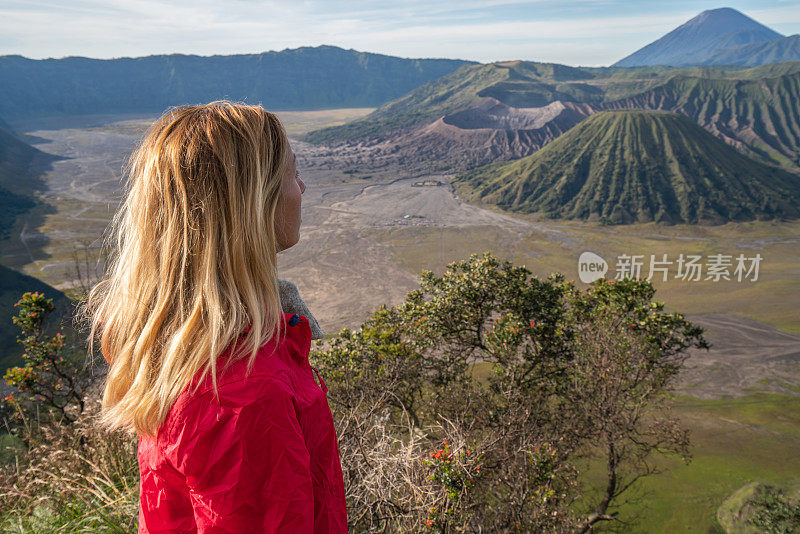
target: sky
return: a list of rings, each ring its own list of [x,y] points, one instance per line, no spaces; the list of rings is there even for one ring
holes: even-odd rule
[[[723,4],[701,0],[642,1],[590,0],[440,0],[347,1],[260,0],[1,0],[0,5],[0,55],[16,54],[35,59],[80,56],[96,58],[134,57],[176,53],[204,55],[252,53],[326,44],[362,51],[412,58],[451,58],[488,62],[520,59],[580,66],[607,66],[649,43],[708,8],[731,7],[784,35],[800,33],[800,0],[733,1]]]

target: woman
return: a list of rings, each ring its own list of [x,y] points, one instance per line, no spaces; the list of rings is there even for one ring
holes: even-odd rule
[[[99,423],[107,428],[134,431],[139,437],[140,498],[139,533],[347,532],[343,479],[335,432],[324,383],[316,384],[308,358],[311,339],[321,332],[312,317],[282,308],[281,289],[294,291],[294,303],[300,302],[294,284],[278,281],[276,253],[298,243],[302,197],[305,187],[296,170],[295,158],[278,117],[262,108],[220,101],[200,106],[184,106],[171,109],[152,125],[131,158],[125,201],[114,219],[116,252],[108,278],[92,289],[84,311],[92,319],[90,343],[97,337],[109,366]],[[285,292],[284,306],[293,296]]]

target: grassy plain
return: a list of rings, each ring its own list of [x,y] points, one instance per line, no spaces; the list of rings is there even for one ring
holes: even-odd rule
[[[759,394],[735,399],[701,400],[690,397],[678,397],[675,401],[675,413],[690,432],[693,457],[688,465],[676,458],[661,457],[655,464],[665,472],[641,480],[629,497],[630,502],[618,508],[619,516],[632,523],[623,530],[632,533],[708,533],[721,532],[716,519],[717,510],[728,497],[745,484],[754,481],[768,482],[778,485],[792,485],[800,475],[800,397]],[[598,462],[593,467],[594,476],[600,484],[603,466]],[[611,528],[599,528],[598,532],[610,532]]]

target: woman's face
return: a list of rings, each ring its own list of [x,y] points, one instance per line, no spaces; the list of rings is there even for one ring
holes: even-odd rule
[[[276,211],[275,228],[278,248],[279,252],[295,245],[299,240],[299,231],[301,223],[301,196],[305,190],[305,184],[299,177],[296,167],[296,157],[292,151],[292,161],[282,179],[281,190]]]

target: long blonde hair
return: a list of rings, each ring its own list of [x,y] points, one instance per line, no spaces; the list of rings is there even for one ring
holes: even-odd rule
[[[109,365],[98,423],[107,429],[121,429],[154,436],[178,396],[200,369],[204,369],[196,386],[211,372],[214,392],[217,396],[217,357],[250,326],[241,348],[229,360],[229,364],[249,350],[248,373],[252,368],[257,350],[281,332],[282,314],[278,283],[275,214],[284,173],[288,171],[292,157],[287,135],[277,116],[259,107],[217,100],[206,105],[172,107],[150,127],[127,164],[126,198],[112,221],[113,253],[107,277],[91,289],[80,315],[90,322],[90,352],[99,337],[101,350]]]

